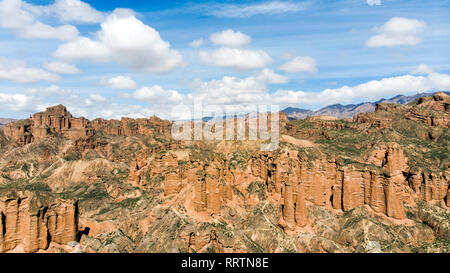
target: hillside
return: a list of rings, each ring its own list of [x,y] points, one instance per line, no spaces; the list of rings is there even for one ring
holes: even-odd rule
[[[171,136],[171,122],[154,117],[146,119],[96,120],[73,117],[65,106],[59,105],[35,114],[29,119],[13,122],[0,129],[0,252],[304,252],[450,252],[450,166],[449,159],[450,97],[442,92],[404,104],[377,103],[373,112],[361,113],[347,120],[326,117],[312,117],[290,121],[280,112],[280,147],[270,152],[260,151],[260,140],[174,141]]]

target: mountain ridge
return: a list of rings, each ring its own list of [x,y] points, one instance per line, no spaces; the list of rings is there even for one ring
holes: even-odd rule
[[[450,92],[446,91],[437,91],[435,92],[424,92],[415,94],[409,96],[401,94],[395,96],[388,99],[382,98],[377,101],[373,102],[364,102],[357,104],[334,104],[326,106],[320,109],[315,111],[308,109],[298,108],[292,107],[288,107],[282,110],[290,120],[303,119],[312,116],[331,116],[339,118],[350,118],[358,114],[362,113],[373,112],[375,109],[377,103],[386,103],[403,104],[407,104],[414,101],[419,98],[423,97],[432,96],[439,92],[443,92],[450,95]]]

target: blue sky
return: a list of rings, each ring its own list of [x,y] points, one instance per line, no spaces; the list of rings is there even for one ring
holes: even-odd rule
[[[154,114],[165,118],[180,119],[180,106],[192,105],[194,99],[202,99],[204,104],[228,105],[237,111],[245,111],[255,104],[277,104],[282,108],[287,106],[314,109],[333,103],[356,103],[396,95],[446,89],[450,89],[450,32],[450,1],[356,0],[328,1],[319,0],[301,1],[209,1],[205,2],[163,1],[96,1],[60,0],[42,1],[0,0],[0,117],[23,118],[50,105],[62,103],[75,115],[89,117],[120,118],[121,116],[144,117]]]

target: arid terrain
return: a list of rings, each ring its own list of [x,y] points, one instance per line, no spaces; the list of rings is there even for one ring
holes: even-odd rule
[[[290,121],[284,113],[280,113],[280,147],[273,152],[262,152],[258,141],[174,141],[171,136],[171,122],[153,116],[148,119],[92,120],[73,117],[63,105],[52,107],[27,119],[8,123],[0,129],[0,252],[304,252],[450,252],[450,165],[449,160],[450,96],[440,91],[432,96],[420,98],[407,104],[376,104],[374,112],[362,113],[351,118],[341,119],[324,116],[316,116]]]

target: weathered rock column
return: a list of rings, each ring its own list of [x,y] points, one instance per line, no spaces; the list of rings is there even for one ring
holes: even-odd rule
[[[288,182],[285,184],[284,199],[284,208],[283,215],[285,222],[289,225],[287,226],[292,227],[295,223],[294,212],[295,214],[294,207],[294,191],[293,193],[294,188],[292,184]]]
[[[297,187],[296,199],[295,214],[295,220],[298,226],[303,227],[307,224],[308,216],[305,199],[305,195],[303,187],[301,183],[299,183]]]
[[[387,215],[394,218],[399,219],[403,219],[406,217],[405,214],[401,198],[398,197],[398,194],[395,187],[393,183],[389,183],[386,190],[386,205]]]
[[[334,209],[342,210],[342,189],[341,185],[333,185],[332,190],[332,205]]]
[[[371,195],[369,204],[372,209],[376,212],[381,213],[386,213],[386,204],[385,200],[386,200],[383,186],[378,175],[376,174],[372,174],[371,185],[370,187]]]

